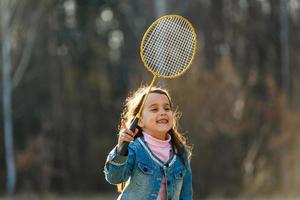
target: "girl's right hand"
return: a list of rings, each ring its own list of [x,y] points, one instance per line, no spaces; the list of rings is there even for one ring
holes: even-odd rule
[[[134,136],[137,134],[138,130],[137,128],[135,131],[135,132],[130,131],[132,130],[127,129],[126,124],[124,120],[122,120],[121,123],[121,129],[118,135],[119,135],[118,140],[117,149],[118,149],[120,145],[124,142],[128,142],[128,143],[133,141],[134,140]]]

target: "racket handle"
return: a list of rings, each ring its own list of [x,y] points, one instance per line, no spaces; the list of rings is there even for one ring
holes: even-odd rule
[[[120,145],[117,151],[119,155],[123,156],[127,156],[128,154],[128,148],[129,142],[124,142],[121,144]],[[131,123],[129,129],[129,131],[130,129],[133,133],[134,131],[137,127],[139,119],[138,117],[135,117]]]

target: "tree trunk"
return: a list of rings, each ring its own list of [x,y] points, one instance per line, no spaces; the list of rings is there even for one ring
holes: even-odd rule
[[[3,78],[3,107],[4,129],[4,137],[6,160],[7,187],[7,192],[9,195],[13,195],[15,191],[16,179],[15,163],[14,154],[13,136],[12,113],[12,102],[11,98],[12,94],[11,73],[11,58],[10,51],[11,47],[10,32],[10,14],[11,16],[10,9],[9,0],[2,0],[1,8],[2,38],[2,58],[3,66],[2,70],[3,70],[2,74]]]

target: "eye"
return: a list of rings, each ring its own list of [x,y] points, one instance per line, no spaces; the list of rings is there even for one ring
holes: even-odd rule
[[[153,112],[157,112],[159,110],[156,108],[152,108],[151,111]]]
[[[165,107],[165,109],[164,107],[165,111],[170,111],[171,110],[170,107]]]

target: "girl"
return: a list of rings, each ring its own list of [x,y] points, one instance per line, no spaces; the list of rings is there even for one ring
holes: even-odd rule
[[[152,88],[146,100],[137,129],[133,132],[127,129],[127,127],[138,112],[141,106],[143,99],[149,87],[141,87],[131,96],[127,98],[124,111],[121,116],[121,122],[118,143],[114,149],[109,154],[104,169],[105,178],[109,183],[118,185],[118,189],[122,192],[117,200],[192,200],[192,174],[190,164],[190,160],[191,152],[184,136],[178,132],[177,127],[178,113],[174,112],[172,102],[169,93],[164,89],[156,87]],[[125,141],[130,142],[128,146],[128,156],[122,156],[118,154],[118,147]]]

